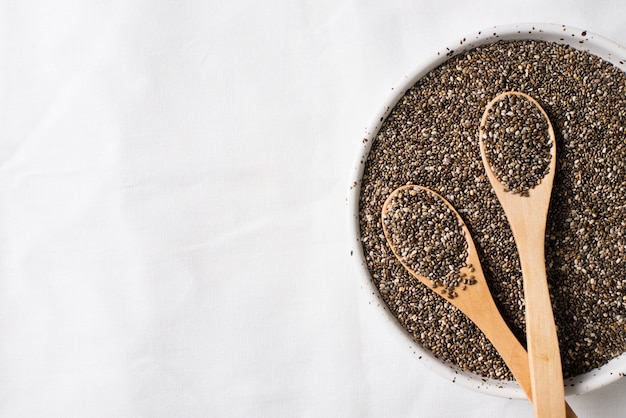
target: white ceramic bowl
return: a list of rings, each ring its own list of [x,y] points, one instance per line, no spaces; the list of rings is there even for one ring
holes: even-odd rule
[[[404,93],[422,77],[455,55],[481,46],[499,41],[524,40],[538,40],[558,43],[591,53],[626,71],[626,49],[602,37],[584,30],[564,25],[538,23],[497,26],[482,30],[460,38],[466,40],[461,43],[457,40],[433,55],[431,59],[419,66],[393,90],[393,94],[383,105],[366,132],[366,141],[362,140],[352,174],[352,179],[348,198],[350,246],[352,255],[357,261],[364,289],[381,303],[371,304],[380,307],[379,311],[393,324],[386,338],[396,338],[417,353],[415,357],[431,370],[452,382],[486,393],[508,398],[526,398],[516,382],[508,382],[488,379],[462,370],[441,361],[434,357],[431,352],[420,347],[401,326],[394,316],[387,309],[372,281],[366,265],[360,240],[360,229],[358,216],[360,188],[364,165],[362,162],[366,160],[372,143],[384,120]],[[626,353],[602,367],[567,380],[565,384],[565,395],[582,394],[609,384],[626,375]]]

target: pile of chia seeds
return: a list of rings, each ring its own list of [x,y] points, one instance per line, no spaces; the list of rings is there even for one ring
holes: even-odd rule
[[[388,241],[394,248],[397,257],[414,272],[431,280],[431,288],[441,288],[440,292],[450,298],[457,297],[457,287],[466,285],[467,278],[461,276],[460,269],[467,266],[468,247],[465,235],[456,215],[439,197],[416,186],[409,186],[391,194],[382,215],[383,227]]]
[[[529,196],[528,191],[538,185],[549,171],[552,143],[549,132],[548,122],[539,108],[527,98],[513,94],[506,94],[486,110],[485,124],[483,128],[482,139],[489,164],[499,182],[504,185],[507,191],[524,196]]]
[[[417,343],[442,360],[488,378],[513,379],[507,367],[483,334],[460,312],[426,286],[412,278],[396,258],[385,240],[381,218],[382,205],[393,190],[405,184],[419,184],[434,190],[448,200],[461,215],[476,245],[488,284],[503,316],[517,337],[524,344],[524,306],[521,270],[515,244],[505,216],[484,172],[478,142],[480,120],[488,102],[504,91],[522,91],[537,100],[549,116],[554,129],[557,149],[557,165],[546,235],[546,259],[548,278],[559,338],[564,376],[572,377],[599,367],[626,351],[626,171],[626,75],[613,65],[591,54],[553,43],[534,41],[497,42],[453,57],[418,81],[400,100],[387,117],[372,144],[361,183],[359,217],[362,243],[367,266],[384,302]]]

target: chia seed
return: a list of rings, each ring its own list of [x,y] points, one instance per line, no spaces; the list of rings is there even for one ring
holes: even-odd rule
[[[564,377],[573,377],[601,366],[626,351],[626,171],[623,164],[626,159],[626,75],[615,66],[589,53],[558,44],[539,41],[514,41],[490,44],[456,55],[423,77],[403,95],[382,124],[366,160],[361,184],[359,218],[365,260],[375,285],[390,311],[416,342],[442,360],[487,378],[511,380],[512,376],[503,361],[483,334],[459,311],[420,282],[413,279],[396,258],[386,242],[380,216],[383,203],[392,191],[405,184],[419,184],[435,191],[454,205],[472,235],[489,287],[504,318],[520,341],[525,344],[524,300],[521,270],[515,244],[505,216],[484,172],[478,142],[480,120],[488,101],[505,91],[520,91],[528,94],[540,103],[552,122],[558,151],[556,171],[546,233],[546,266],[560,345]]]

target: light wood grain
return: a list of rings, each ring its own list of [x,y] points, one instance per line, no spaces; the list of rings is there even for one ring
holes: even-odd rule
[[[408,185],[394,190],[383,205],[382,216],[385,215],[393,198],[399,193],[413,189],[422,189],[434,195],[447,205],[456,216],[463,230],[468,247],[468,255],[466,263],[474,268],[471,272],[467,266],[460,271],[475,277],[476,284],[466,286],[465,290],[458,290],[458,296],[451,299],[430,287],[432,281],[428,278],[420,275],[406,264],[391,240],[389,233],[383,221],[383,230],[388,243],[394,254],[411,275],[461,311],[483,332],[499,353],[511,371],[516,380],[531,402],[533,398],[531,386],[531,377],[527,352],[511,331],[498,310],[485,279],[479,257],[469,231],[459,214],[449,202],[437,193],[422,186]],[[576,415],[567,404],[567,418],[576,418]]]
[[[556,143],[552,126],[547,115],[541,106],[531,96],[518,92],[507,92],[496,97],[487,106],[480,125],[480,150],[486,173],[509,222],[517,247],[521,264],[524,287],[526,330],[533,403],[536,417],[541,418],[547,417],[556,418],[565,416],[563,379],[559,347],[547,280],[544,252],[546,223],[556,165]],[[552,144],[551,152],[552,156],[548,173],[537,186],[529,190],[529,196],[523,196],[506,191],[505,187],[499,182],[488,161],[483,140],[488,112],[493,105],[502,99],[504,95],[517,95],[534,103],[547,120]]]

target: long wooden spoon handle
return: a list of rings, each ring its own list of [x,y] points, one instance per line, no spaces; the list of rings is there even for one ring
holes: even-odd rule
[[[560,416],[557,412],[562,406],[561,400],[564,396],[564,390],[559,347],[555,323],[548,287],[544,255],[544,235],[537,233],[537,229],[525,231],[525,237],[517,237],[528,242],[518,244],[518,249],[523,276],[527,278],[524,283],[524,290],[526,309],[526,328],[529,364],[531,364],[530,376],[533,393],[533,399],[542,399],[543,403],[536,405],[537,416],[553,417]]]
[[[507,324],[502,320],[496,320],[485,325],[482,330],[506,363],[516,380],[531,402],[534,403],[533,398],[528,353],[510,330]],[[577,415],[565,401],[566,418],[577,418]],[[494,312],[494,318],[501,318],[498,314]]]

